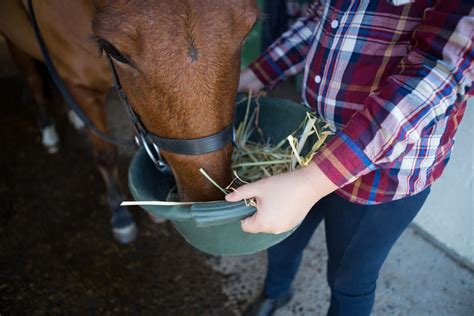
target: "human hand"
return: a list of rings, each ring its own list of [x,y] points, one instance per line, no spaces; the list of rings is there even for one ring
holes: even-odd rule
[[[238,88],[238,92],[249,93],[251,90],[253,94],[255,94],[261,90],[264,86],[262,83],[249,68],[248,68],[241,72],[239,82]]]
[[[324,196],[337,189],[337,186],[330,181],[314,163],[310,163],[310,165],[294,171],[270,177],[242,186],[232,193],[226,195],[226,200],[230,202],[236,202],[245,199],[255,198],[257,211],[253,216],[247,218],[242,221],[242,229],[247,232],[252,233],[268,233],[279,234],[290,230],[297,226],[304,218],[315,203]]]

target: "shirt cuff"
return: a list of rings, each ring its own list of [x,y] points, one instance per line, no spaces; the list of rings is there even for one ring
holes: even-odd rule
[[[315,154],[313,160],[324,174],[336,185],[340,188],[354,181],[363,175],[368,173],[376,168],[372,161],[368,158],[358,144],[357,144],[347,135],[340,131],[328,142],[328,144]]]
[[[285,79],[284,71],[280,69],[273,59],[272,59],[270,55],[267,51],[262,54],[253,62],[248,66],[256,76],[262,83],[265,86],[271,89],[275,88],[277,85]]]

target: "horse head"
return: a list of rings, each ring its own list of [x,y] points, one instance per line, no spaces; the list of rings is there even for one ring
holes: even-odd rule
[[[215,134],[232,124],[237,86],[239,80],[241,47],[247,34],[257,19],[258,11],[255,1],[249,0],[199,0],[165,0],[159,1],[125,0],[112,1],[100,0],[97,4],[97,13],[93,21],[93,31],[100,48],[114,60],[121,83],[128,99],[148,131],[163,137],[182,139],[198,138]],[[219,150],[201,155],[185,155],[162,151],[162,155],[168,162],[176,178],[180,200],[213,200],[221,197],[220,192],[199,173],[199,168],[203,168],[219,183],[224,185],[230,182],[232,145],[230,144]]]

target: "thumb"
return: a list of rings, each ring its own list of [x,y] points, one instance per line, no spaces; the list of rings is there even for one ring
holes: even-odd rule
[[[241,221],[241,227],[244,232],[255,234],[260,232],[259,215],[258,210],[256,213],[249,217],[248,217]]]
[[[252,183],[244,185],[240,187],[233,192],[230,193],[225,196],[225,199],[229,202],[235,202],[240,201],[244,199],[249,199],[257,196],[258,188],[258,186],[257,181],[256,183]]]

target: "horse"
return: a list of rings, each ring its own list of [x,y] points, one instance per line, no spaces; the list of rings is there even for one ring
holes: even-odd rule
[[[67,88],[82,110],[100,131],[107,133],[104,103],[112,83],[112,78],[106,55],[113,61],[123,89],[135,111],[148,131],[166,138],[185,139],[198,138],[214,134],[232,123],[240,69],[241,48],[246,36],[257,20],[258,10],[255,0],[166,0],[156,1],[134,0],[33,0],[33,7],[42,36],[57,69]],[[11,54],[33,95],[34,102],[40,109],[44,144],[53,153],[57,146],[54,128],[45,108],[48,103],[44,95],[44,83],[38,71],[36,61],[44,62],[30,19],[26,0],[2,0],[0,4],[0,33],[6,40]],[[230,144],[216,151],[198,155],[183,155],[165,151],[160,152],[175,175],[180,201],[205,201],[218,199],[221,193],[198,172],[203,167],[218,183],[228,183],[231,179],[230,163],[232,148]],[[128,209],[119,206],[124,197],[117,176],[117,148],[88,130],[87,135],[91,142],[96,164],[106,184],[108,205],[112,213],[111,224],[115,239],[123,243],[131,242],[136,234],[136,226]]]

